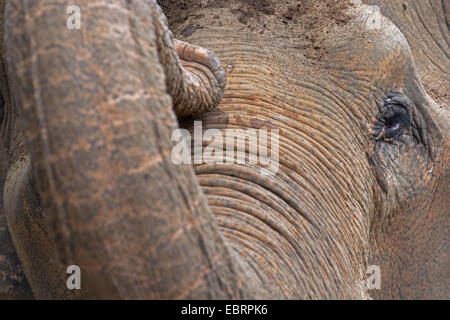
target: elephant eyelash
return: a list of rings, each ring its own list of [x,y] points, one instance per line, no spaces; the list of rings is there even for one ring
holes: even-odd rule
[[[409,99],[403,94],[394,92],[389,94],[383,101],[383,105],[380,112],[377,117],[373,129],[372,139],[376,141],[393,142],[400,139],[401,136],[406,132],[412,133],[411,109],[412,105]]]

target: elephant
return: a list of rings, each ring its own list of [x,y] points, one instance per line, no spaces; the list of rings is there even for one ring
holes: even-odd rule
[[[80,0],[81,27],[74,30],[66,27],[68,1],[25,0],[1,2],[1,116],[0,297],[18,299],[449,299],[449,292],[449,117],[446,97],[435,93],[432,74],[423,55],[448,67],[448,57],[433,49],[423,54],[419,43],[394,7],[382,1],[338,0],[323,1],[217,0],[168,1],[140,0]],[[229,129],[242,133],[235,138],[250,142],[234,150],[225,161],[210,161],[209,140],[195,141],[199,124],[202,131],[227,135]],[[263,132],[279,139],[270,154],[257,154],[264,161],[278,153],[276,171],[264,172],[261,163],[235,161],[254,157],[253,132]],[[192,139],[194,163],[178,163],[174,157],[174,132]],[[66,288],[67,266],[78,265],[82,276],[81,291]],[[379,288],[368,287],[367,269],[377,265],[381,275]],[[438,79],[440,88],[448,89],[445,67],[436,67],[445,75]],[[449,39],[445,28],[442,38]]]

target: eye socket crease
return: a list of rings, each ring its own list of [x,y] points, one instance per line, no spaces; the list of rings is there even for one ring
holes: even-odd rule
[[[412,112],[413,104],[405,94],[396,92],[393,92],[388,94],[383,101],[383,105],[379,113],[376,118],[376,121],[373,127],[373,131],[371,139],[380,142],[394,143],[395,141],[399,140],[404,133],[409,133],[417,138],[416,134],[413,133],[416,131],[412,118]]]

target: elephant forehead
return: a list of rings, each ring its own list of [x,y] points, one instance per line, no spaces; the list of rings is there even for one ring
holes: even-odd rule
[[[234,67],[265,58],[272,64],[274,69],[286,69],[301,73],[304,69],[311,75],[311,69],[330,70],[332,75],[340,77],[347,71],[347,78],[368,78],[370,82],[382,79],[384,83],[378,83],[377,87],[401,87],[407,70],[411,67],[411,55],[407,41],[398,28],[381,13],[378,6],[365,5],[358,1],[335,0],[328,3],[303,1],[296,5],[288,1],[282,1],[265,6],[263,12],[252,10],[233,1],[228,4],[202,10],[197,24],[194,29],[189,21],[172,24],[173,30],[178,37],[187,41],[205,46],[215,51],[224,63],[232,65],[228,71],[234,71]],[[232,51],[234,52],[233,62],[229,63],[222,53]],[[326,72],[320,74],[314,72],[315,77],[326,76]],[[215,39],[211,40],[210,34],[215,34]]]

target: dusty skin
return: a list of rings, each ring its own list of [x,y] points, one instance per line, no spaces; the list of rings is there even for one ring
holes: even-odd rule
[[[160,6],[153,0],[79,0],[83,16],[82,30],[69,30],[65,25],[67,1],[42,0],[0,1],[0,93],[0,192],[0,299],[114,299],[413,299],[450,299],[449,248],[449,191],[448,38],[448,2],[409,0],[396,7],[388,1],[234,0],[159,1]],[[171,133],[178,128],[192,129],[194,120],[201,120],[205,129],[250,128],[277,128],[280,134],[279,169],[276,175],[262,176],[257,166],[232,164],[175,165],[171,160]],[[83,270],[82,290],[70,291],[66,288],[66,266],[74,264]],[[368,265],[381,267],[381,290],[367,290],[363,283]]]

